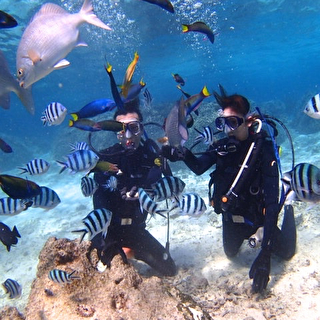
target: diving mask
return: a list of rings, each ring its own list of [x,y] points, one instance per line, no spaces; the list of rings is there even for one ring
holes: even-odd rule
[[[236,116],[229,116],[227,117],[220,117],[216,118],[215,123],[217,130],[222,131],[226,131],[225,128],[226,126],[232,131],[237,129],[240,125],[244,123],[244,119]],[[228,129],[227,131],[229,131]]]
[[[122,123],[123,125],[123,130],[117,133],[117,138],[119,139],[120,143],[123,147],[127,149],[131,149],[135,150],[139,146],[142,133],[143,133],[143,126],[141,122],[134,120],[136,121],[130,121],[126,123]]]

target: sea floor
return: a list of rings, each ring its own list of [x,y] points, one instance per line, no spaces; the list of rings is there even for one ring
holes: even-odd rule
[[[173,213],[170,225],[170,246],[171,254],[179,269],[178,276],[166,280],[191,296],[203,306],[214,319],[244,319],[249,316],[255,319],[299,319],[320,320],[320,257],[318,249],[320,245],[320,226],[319,206],[295,202],[294,207],[297,226],[297,252],[291,260],[284,262],[277,258],[272,258],[270,281],[264,294],[251,294],[251,281],[248,274],[251,265],[259,251],[250,248],[247,243],[243,244],[238,255],[230,261],[223,252],[222,239],[221,216],[215,214],[210,206],[201,217],[189,217]],[[16,225],[21,235],[18,244],[9,251],[0,243],[1,262],[0,267],[1,283],[10,278],[17,280],[23,287],[22,297],[16,299],[9,299],[4,293],[0,301],[0,308],[6,305],[16,306],[22,313],[26,305],[32,282],[36,275],[39,252],[49,237],[76,239],[80,236],[70,231],[83,228],[81,220],[92,210],[92,199],[83,197],[80,188],[80,174],[72,175],[65,172],[59,175],[59,167],[53,164],[48,173],[32,179],[40,185],[44,185],[56,191],[62,202],[54,209],[47,211],[40,209],[31,208],[15,216],[5,217],[1,215],[0,220],[11,227]],[[186,169],[178,169],[173,173],[186,183],[186,192],[198,192],[207,202],[207,191],[208,173],[197,177]],[[308,162],[320,166],[319,156],[310,154],[306,137],[296,136],[295,145],[301,142],[295,163]],[[148,229],[164,246],[166,242],[167,222],[160,215],[148,221]],[[149,276],[153,274],[152,270],[144,264],[133,262],[144,276]],[[17,175],[17,170],[5,173]]]

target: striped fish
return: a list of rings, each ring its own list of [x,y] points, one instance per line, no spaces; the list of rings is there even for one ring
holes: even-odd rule
[[[22,292],[22,288],[20,284],[16,281],[11,279],[8,279],[2,284],[5,289],[7,294],[9,294],[9,298],[11,299],[20,297]]]
[[[12,215],[10,216],[16,215],[27,209],[32,205],[32,201],[23,200],[19,199],[13,199],[9,197],[5,197],[0,199],[0,215]]]
[[[155,184],[152,185],[153,192],[154,196],[154,201],[160,201],[171,198],[176,197],[178,197],[185,187],[185,183],[180,179],[177,177],[170,176],[166,176],[161,179]]]
[[[90,212],[82,221],[85,225],[85,229],[71,231],[74,232],[83,232],[80,242],[81,243],[84,237],[88,232],[89,234],[89,240],[91,240],[98,234],[102,232],[103,238],[106,238],[107,233],[111,220],[112,216],[112,212],[104,208],[100,208],[102,209],[96,209]]]
[[[73,275],[76,271],[75,270],[73,271],[74,272],[68,273],[65,271],[58,269],[54,269],[50,271],[48,275],[49,279],[52,280],[52,281],[60,284],[65,283],[69,283],[74,279],[80,279],[80,277]]]
[[[115,191],[117,188],[118,181],[116,177],[115,176],[111,176],[107,181],[106,183],[102,185],[105,189],[109,189],[111,191]]]
[[[78,150],[68,155],[67,158],[66,162],[60,161],[56,161],[62,168],[59,173],[62,173],[65,169],[69,168],[71,172],[71,173],[75,173],[83,171],[87,171],[88,172],[95,167],[99,159],[99,158],[93,151],[89,150]]]
[[[97,183],[94,179],[87,176],[85,176],[81,178],[81,188],[82,194],[86,197],[92,196],[98,188],[99,185]]]
[[[39,175],[47,172],[50,166],[50,164],[46,161],[42,159],[33,159],[26,164],[26,168],[20,167],[19,169],[23,171],[19,174],[29,173],[31,175]]]
[[[198,129],[194,128],[199,134],[200,135],[195,138],[195,142],[199,142],[203,141],[204,144],[211,145],[214,141],[214,135],[210,126],[205,126],[203,132],[199,131]]]
[[[282,180],[285,185],[286,202],[294,201],[296,200],[306,202],[310,202],[315,203],[320,201],[320,169],[312,164],[306,163],[300,163],[296,165],[292,171],[284,173]]]
[[[152,200],[145,190],[143,188],[139,188],[138,191],[140,207],[141,212],[143,213],[144,210],[151,214],[152,216],[157,213],[162,216],[164,216],[160,213],[168,210],[158,210],[158,204]]]
[[[304,112],[305,113],[309,116],[315,119],[320,119],[320,94],[317,94],[310,99],[305,107]]]
[[[57,125],[61,124],[65,118],[66,114],[67,114],[67,110],[61,103],[57,102],[54,102],[50,103],[42,114],[41,120],[43,123],[43,125],[49,125],[47,126]]]
[[[90,149],[88,144],[85,142],[76,142],[78,143],[70,144],[70,147],[72,152],[80,150],[88,150]]]
[[[47,209],[47,210],[55,208],[61,201],[59,197],[55,191],[47,187],[41,185],[40,190],[40,194],[35,197],[31,199],[33,208],[40,208]]]
[[[182,199],[180,200],[179,201],[179,206],[182,214],[187,215],[194,216],[198,216],[202,214],[206,211],[206,206],[204,201],[198,194],[194,193],[186,193],[182,195]]]

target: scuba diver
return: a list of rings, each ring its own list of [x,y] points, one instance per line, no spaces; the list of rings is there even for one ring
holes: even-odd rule
[[[161,177],[163,171],[157,160],[159,160],[157,146],[152,139],[141,139],[144,131],[142,122],[143,118],[139,108],[139,98],[125,104],[123,108],[117,110],[114,115],[114,119],[123,124],[123,130],[117,133],[118,143],[99,152],[100,160],[109,162],[117,166],[118,172],[95,173],[94,179],[100,186],[93,196],[93,202],[94,208],[106,208],[112,212],[112,217],[105,240],[99,233],[92,241],[92,247],[97,248],[99,257],[103,263],[109,267],[112,259],[116,254],[120,254],[125,262],[127,262],[127,256],[144,262],[163,275],[172,276],[176,274],[176,266],[167,249],[160,244],[146,229],[146,221],[148,214],[145,210],[141,210],[138,195],[138,188],[150,189],[152,184],[157,182]]]
[[[250,268],[249,276],[253,281],[252,288],[253,292],[262,292],[266,287],[269,281],[271,252],[286,260],[290,259],[295,254],[296,242],[296,229],[292,205],[284,205],[284,217],[281,230],[277,227],[278,216],[284,203],[279,198],[279,169],[273,140],[262,127],[261,116],[249,113],[250,105],[247,99],[241,95],[235,94],[228,96],[222,86],[220,86],[221,94],[214,93],[216,99],[221,108],[220,116],[214,120],[218,131],[224,132],[227,136],[210,145],[208,149],[198,157],[186,148],[176,148],[169,146],[162,146],[162,156],[174,162],[181,160],[197,175],[201,175],[215,164],[215,170],[210,174],[209,191],[210,202],[216,213],[222,215],[223,239],[223,245],[224,251],[228,258],[234,257],[238,252],[244,240],[250,239],[252,247],[261,240],[261,250]],[[255,239],[256,235],[261,234],[261,226],[263,230],[263,239]],[[213,186],[213,194],[210,193]]]

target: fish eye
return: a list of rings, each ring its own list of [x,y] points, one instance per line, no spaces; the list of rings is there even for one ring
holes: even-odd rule
[[[21,67],[19,70],[18,68],[18,77],[22,77],[24,75],[24,71]]]

